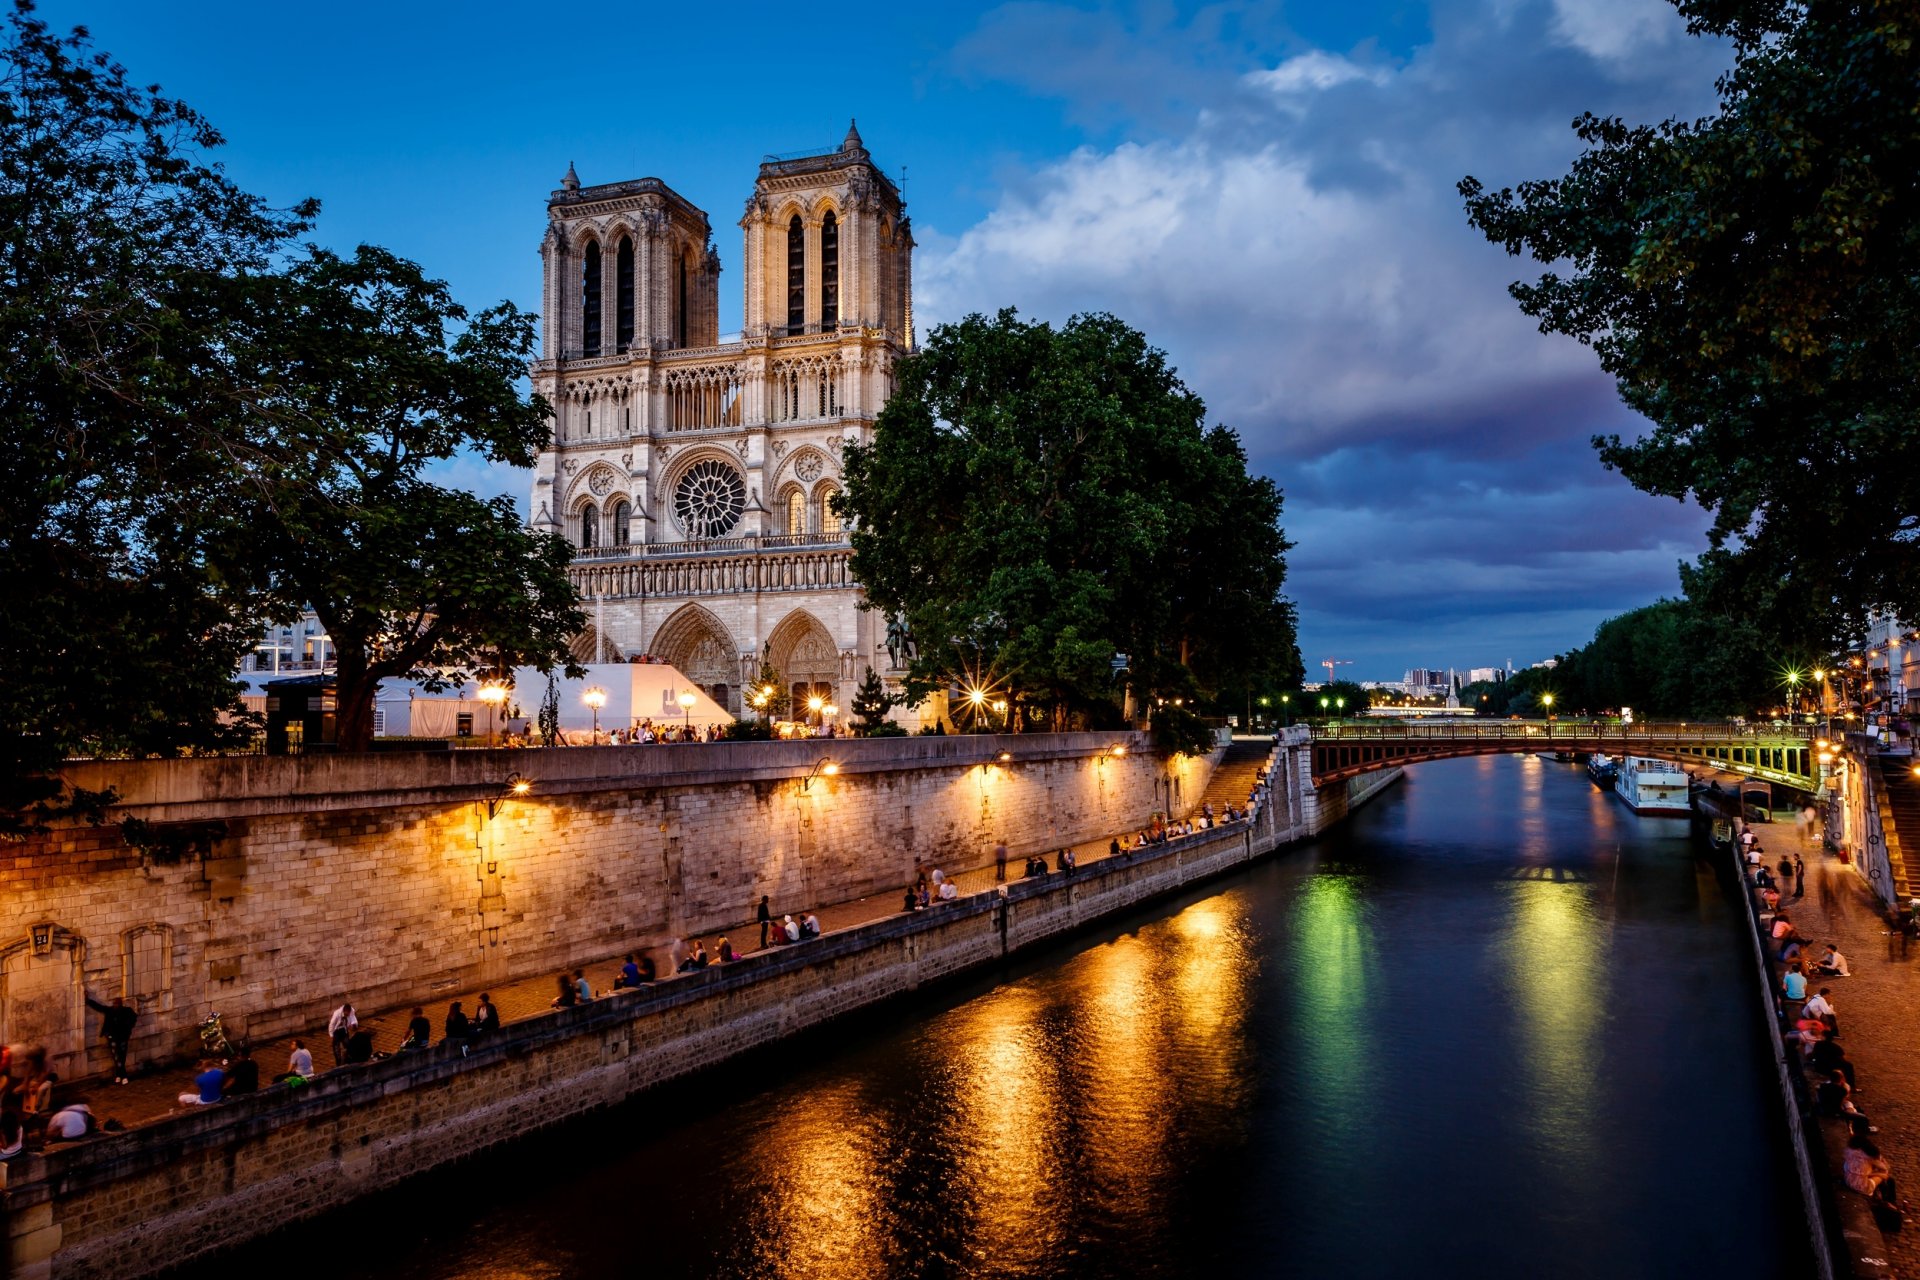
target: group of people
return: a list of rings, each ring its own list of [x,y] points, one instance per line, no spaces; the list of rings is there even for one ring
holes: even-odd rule
[[[82,1139],[103,1130],[118,1130],[117,1121],[97,1119],[87,1098],[78,1096],[56,1102],[55,1092],[58,1076],[51,1068],[45,1047],[0,1046],[0,1161],[47,1143]]]
[[[1819,1116],[1847,1123],[1849,1132],[1840,1172],[1848,1187],[1868,1198],[1874,1217],[1883,1230],[1897,1230],[1904,1221],[1891,1166],[1871,1136],[1877,1130],[1859,1106],[1860,1089],[1857,1070],[1840,1041],[1840,1021],[1831,985],[1812,986],[1812,979],[1850,977],[1849,961],[1833,943],[1811,943],[1802,937],[1789,912],[1780,907],[1783,890],[1791,883],[1793,901],[1805,896],[1805,864],[1799,854],[1782,855],[1773,867],[1753,829],[1744,828],[1740,837],[1750,885],[1764,908],[1762,922],[1779,966],[1778,1004],[1788,1046],[1797,1050]]]
[[[720,725],[693,726],[689,724],[667,725],[656,725],[649,719],[643,719],[640,723],[625,729],[616,728],[609,731],[610,745],[649,745],[659,743],[692,743],[721,741],[726,737],[725,729]]]

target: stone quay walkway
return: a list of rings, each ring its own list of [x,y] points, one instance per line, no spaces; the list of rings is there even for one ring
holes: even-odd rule
[[[1858,1083],[1856,1105],[1879,1131],[1871,1136],[1891,1165],[1904,1204],[1920,1203],[1920,1070],[1910,1040],[1920,1006],[1920,944],[1908,944],[1890,926],[1879,901],[1861,875],[1823,848],[1820,840],[1794,823],[1754,824],[1768,867],[1775,869],[1782,854],[1800,853],[1806,868],[1804,896],[1794,900],[1790,880],[1780,902],[1805,943],[1808,965],[1831,942],[1847,959],[1850,977],[1808,977],[1809,994],[1829,987],[1839,1027],[1838,1039],[1856,1068]],[[1910,1218],[1902,1230],[1883,1236],[1888,1274],[1920,1278],[1920,1218]],[[1843,1218],[1859,1218],[1866,1198],[1846,1187],[1836,1162],[1830,1170],[1834,1196],[1842,1198]],[[1845,1141],[1845,1127],[1840,1120],[1820,1120],[1829,1152]],[[1782,969],[1770,947],[1766,956],[1776,984]],[[1788,1003],[1788,1018],[1797,1017],[1798,1004]]]
[[[60,1083],[56,1106],[84,1097],[101,1120],[113,1119],[128,1128],[154,1123],[186,1108],[179,1103],[180,1094],[193,1092],[194,1063],[134,1075],[129,1085],[116,1086],[104,1075]],[[549,1011],[556,991],[557,972],[442,994],[420,1004],[433,1027],[435,1045],[440,1044],[443,1021],[451,1001],[459,1000],[470,1018],[483,990],[489,994],[505,1026]],[[286,1072],[296,1037],[304,1041],[320,1074],[332,1069],[332,1047],[323,1022],[307,1032],[255,1043],[250,1049],[264,1086]],[[903,885],[892,892],[846,902],[811,905],[824,935],[902,913]],[[413,1004],[368,1011],[356,1005],[356,1016],[373,1034],[375,1053],[394,1054],[404,1039]],[[710,956],[716,956],[719,937],[727,936],[740,956],[760,951],[758,924],[749,919],[730,927],[692,936],[705,940]],[[597,998],[609,992],[624,960],[624,953],[571,964],[584,970]],[[962,897],[995,890],[996,868],[991,862],[957,872],[941,871],[956,883]],[[654,956],[661,986],[678,979],[669,960],[671,940],[637,940],[631,950],[637,957],[643,950]],[[1072,846],[1080,867],[1108,858],[1113,836]],[[808,906],[781,904],[774,909],[776,925],[789,910],[797,922]],[[1015,856],[1006,868],[1008,883],[1021,878],[1025,859]],[[1057,850],[1048,852],[1049,867],[1055,867]],[[347,991],[340,997],[351,1002],[354,993]]]

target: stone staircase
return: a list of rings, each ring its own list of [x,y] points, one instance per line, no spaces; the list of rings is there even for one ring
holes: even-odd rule
[[[1196,813],[1205,803],[1211,803],[1216,815],[1223,815],[1228,803],[1244,806],[1274,748],[1271,738],[1237,738],[1231,741],[1214,769],[1200,804],[1193,806]]]
[[[1874,765],[1879,794],[1881,823],[1886,844],[1889,864],[1899,901],[1903,902],[1916,895],[1914,858],[1903,856],[1909,852],[1920,853],[1920,779],[1914,776],[1908,760],[1901,758],[1875,758]]]

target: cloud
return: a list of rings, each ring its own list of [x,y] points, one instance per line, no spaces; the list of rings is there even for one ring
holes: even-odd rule
[[[1600,618],[1676,589],[1674,564],[1702,546],[1699,511],[1637,494],[1597,465],[1587,441],[1594,432],[1638,430],[1586,347],[1540,334],[1505,292],[1528,268],[1485,243],[1467,224],[1454,184],[1470,172],[1496,186],[1564,171],[1577,146],[1567,123],[1584,109],[1644,119],[1704,110],[1725,52],[1698,41],[1675,41],[1659,1],[1444,0],[1434,6],[1433,40],[1397,62],[1361,50],[1301,49],[1214,77],[1204,97],[1181,75],[1167,97],[1137,78],[1130,141],[1087,147],[1012,176],[988,215],[971,227],[927,236],[916,266],[916,313],[930,324],[1008,305],[1056,321],[1080,311],[1112,310],[1166,349],[1216,418],[1240,428],[1253,459],[1288,488],[1293,584],[1310,645],[1326,642],[1445,665],[1448,654],[1420,655],[1403,627],[1424,617],[1465,644],[1480,620],[1531,619],[1509,627],[1554,650],[1582,641]],[[980,32],[1028,49],[1066,18],[1049,5],[1025,4],[990,15]],[[1115,97],[1086,61],[1053,71],[1029,54],[1015,77],[1029,88]],[[1108,25],[1101,48],[1123,70],[1168,51],[1128,52]],[[1545,617],[1578,627],[1549,642],[1534,624]],[[1384,645],[1362,619],[1391,620],[1397,633]]]

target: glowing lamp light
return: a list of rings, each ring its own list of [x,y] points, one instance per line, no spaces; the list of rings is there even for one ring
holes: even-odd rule
[[[1114,743],[1108,749],[1107,754],[1114,757],[1122,757],[1126,755],[1127,749],[1125,745],[1120,743]]]
[[[597,711],[605,706],[608,700],[607,690],[594,685],[585,690],[581,695],[583,704]]]
[[[802,781],[802,791],[809,791],[813,780],[818,777],[835,777],[839,771],[839,764],[831,758],[821,757],[813,766],[810,772]]]
[[[976,707],[983,705],[987,700],[985,691],[978,688],[973,688],[968,691],[967,696],[969,701]]]
[[[504,683],[497,681],[488,681],[480,685],[476,695],[479,700],[496,706],[504,702],[508,696],[508,689]]]
[[[998,761],[1003,764],[1012,762],[1013,757],[1011,752],[1002,750],[997,757]]]
[[[683,712],[690,711],[697,701],[695,695],[690,691],[683,691],[678,696],[676,700]]]
[[[809,710],[816,713],[821,712],[825,704],[824,699],[818,696],[813,696],[808,699],[807,705]]]

